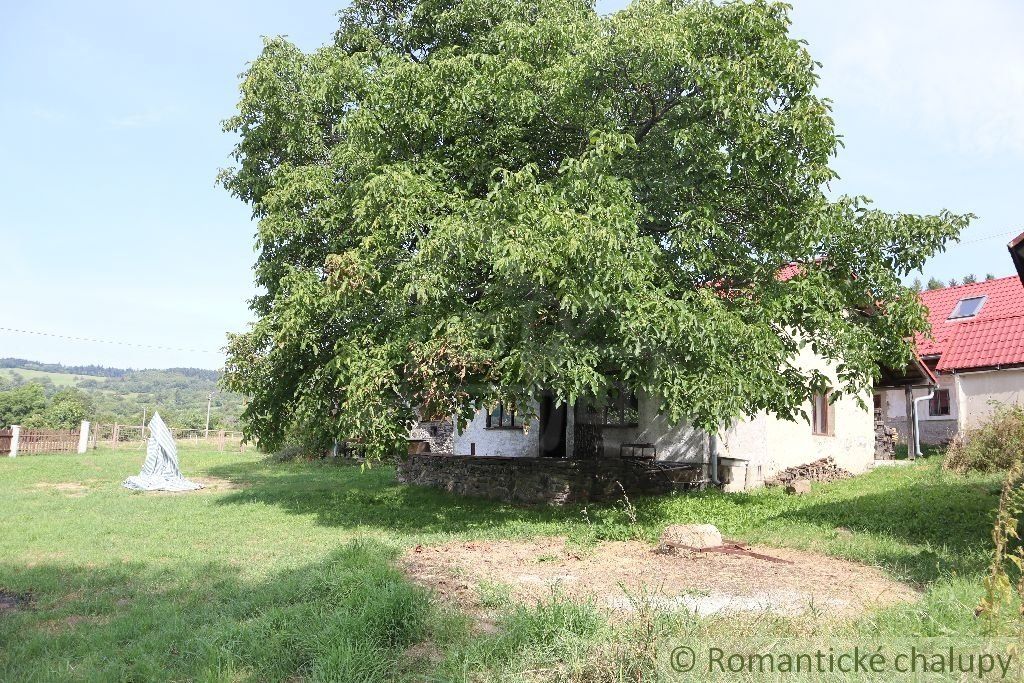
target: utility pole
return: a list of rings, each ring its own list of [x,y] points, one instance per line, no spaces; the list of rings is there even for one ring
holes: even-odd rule
[[[208,395],[208,400],[206,416],[206,424],[204,438],[208,439],[209,435],[210,416],[212,399],[213,392],[211,391]]]

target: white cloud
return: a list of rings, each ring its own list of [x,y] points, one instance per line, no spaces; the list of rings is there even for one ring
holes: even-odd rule
[[[1024,4],[1015,0],[834,0],[796,0],[794,10],[794,33],[809,40],[811,53],[822,63],[822,91],[845,109],[850,100],[903,127],[923,132],[940,144],[976,153],[991,154],[1002,151],[1024,154],[1024,43],[1020,32],[1024,22]]]
[[[29,114],[33,119],[47,123],[64,123],[68,118],[63,112],[43,107],[34,107],[30,109]]]

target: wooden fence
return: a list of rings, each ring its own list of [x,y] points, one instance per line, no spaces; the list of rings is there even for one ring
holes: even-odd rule
[[[199,446],[212,447],[218,450],[244,452],[245,448],[242,431],[169,428],[178,446]],[[128,448],[136,448],[145,442],[149,435],[147,429],[140,425],[127,425],[116,423],[103,425],[93,425],[89,438],[89,447],[93,449],[103,446],[115,449]]]
[[[77,453],[80,440],[80,430],[49,430],[20,428],[17,444],[17,456],[44,453]],[[149,435],[148,430],[140,425],[123,425],[115,423],[108,425],[92,425],[89,430],[88,446],[90,450],[102,447],[117,449],[142,449]],[[170,428],[172,435],[179,446],[200,446],[223,451],[244,452],[243,434],[239,431]],[[0,455],[10,455],[12,449],[13,429],[0,429]]]
[[[18,456],[22,455],[42,453],[77,453],[80,430],[57,430],[31,429],[21,428],[18,444]]]

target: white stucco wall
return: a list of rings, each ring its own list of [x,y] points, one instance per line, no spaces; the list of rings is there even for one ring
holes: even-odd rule
[[[603,444],[605,457],[619,457],[621,443],[654,443],[658,460],[701,462],[706,458],[706,435],[700,430],[687,424],[672,425],[665,416],[658,414],[658,403],[654,400],[642,396],[639,401],[639,427],[604,427],[603,432]],[[530,421],[526,433],[521,429],[487,429],[486,424],[486,412],[480,409],[464,430],[457,430],[453,440],[455,454],[465,455],[471,453],[471,447],[474,443],[477,456],[533,457],[539,456],[539,423],[536,418]],[[566,453],[571,456],[574,444],[574,412],[569,408],[567,418]]]
[[[803,407],[809,419],[792,422],[764,414],[737,423],[723,435],[720,454],[747,465],[746,479],[748,488],[759,485],[766,479],[786,468],[831,456],[838,465],[854,473],[864,472],[874,462],[874,429],[871,396],[866,393],[863,399],[866,407],[862,407],[854,397],[843,397],[833,404],[832,435],[814,435],[810,420],[812,410],[809,402]],[[816,369],[835,379],[834,371],[823,359],[804,348],[797,360],[797,365],[806,371]]]
[[[486,424],[486,411],[480,409],[464,430],[457,430],[453,440],[455,455],[469,455],[475,443],[475,455],[480,456],[533,457],[539,456],[539,426],[536,418],[530,420],[525,431],[521,429],[487,429]]]
[[[959,425],[963,428],[971,429],[980,426],[999,405],[1024,405],[1024,368],[1016,368],[979,372],[961,373],[954,376],[958,386],[957,397],[961,405]]]
[[[686,423],[672,424],[665,415],[660,414],[658,400],[642,395],[638,398],[638,427],[604,427],[602,431],[605,457],[619,457],[621,443],[652,443],[655,447],[657,460],[685,462],[703,462],[706,456],[707,438],[704,432]]]
[[[874,462],[874,426],[870,395],[864,395],[864,408],[852,397],[844,397],[835,403],[833,409],[833,435],[815,435],[808,420],[790,422],[763,414],[753,419],[740,421],[722,434],[719,443],[719,455],[731,469],[734,490],[756,486],[783,469],[831,456],[838,465],[854,473],[864,472]],[[658,460],[705,462],[708,457],[708,439],[704,432],[686,423],[671,424],[665,415],[659,414],[657,400],[640,396],[638,427],[604,428],[603,433],[604,455],[617,458],[620,444],[624,442],[654,443]],[[539,455],[538,420],[531,420],[527,430],[486,429],[486,412],[479,411],[465,429],[458,432],[454,439],[455,454],[469,454],[473,443],[477,456],[535,457]],[[804,350],[797,362],[804,370],[817,369],[834,376],[827,364],[808,350]],[[568,410],[567,455],[573,452],[573,412]],[[812,407],[808,404],[804,409],[810,417]]]

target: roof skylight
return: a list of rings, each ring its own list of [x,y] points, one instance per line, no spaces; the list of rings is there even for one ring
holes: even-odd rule
[[[980,311],[988,296],[980,296],[976,297],[966,298],[959,300],[949,316],[949,320],[975,317]]]

